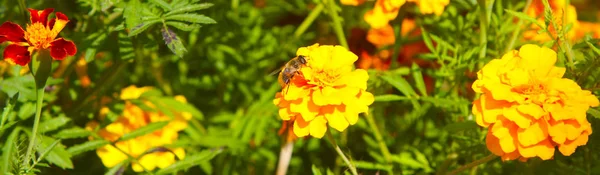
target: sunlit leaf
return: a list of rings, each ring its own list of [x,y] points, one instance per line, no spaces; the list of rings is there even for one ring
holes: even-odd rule
[[[168,174],[187,169],[193,166],[197,165],[201,162],[205,162],[210,160],[223,151],[221,149],[217,149],[215,150],[205,150],[199,153],[192,155],[186,156],[185,159],[179,161],[165,168],[159,170],[156,174]]]
[[[189,22],[193,23],[208,24],[215,24],[216,22],[216,21],[209,17],[203,15],[197,14],[173,14],[175,15],[171,15],[164,18],[167,20],[173,20]]]
[[[173,31],[168,28],[165,28],[161,29],[162,36],[165,43],[172,52],[179,57],[182,58],[187,51],[185,47],[179,37]]]
[[[111,143],[110,142],[106,140],[94,140],[86,142],[85,143],[73,146],[68,148],[67,151],[73,155],[77,155],[84,152],[94,150],[103,146],[104,146]]]
[[[119,141],[123,141],[131,139],[144,135],[149,134],[164,127],[165,126],[170,122],[166,121],[163,121],[161,122],[157,122],[151,123],[145,126],[139,128],[129,133],[124,134],[119,140]]]
[[[72,155],[68,152],[65,150],[65,146],[59,143],[59,144],[54,147],[47,155],[45,158],[45,160],[64,169],[71,169],[73,168],[73,164],[71,160]],[[43,137],[37,137],[39,138],[38,142],[39,148],[38,146],[37,152],[42,153],[46,152],[50,147],[53,142],[55,142],[55,139],[45,136],[41,136]]]

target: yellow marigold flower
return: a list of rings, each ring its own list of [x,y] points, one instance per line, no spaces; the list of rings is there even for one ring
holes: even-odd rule
[[[423,14],[434,14],[438,16],[440,16],[443,12],[445,8],[449,3],[450,0],[407,0],[408,2],[412,2],[416,3],[419,8],[420,12]]]
[[[572,154],[578,146],[585,145],[592,131],[590,123],[586,120],[586,112],[590,106],[599,106],[599,101],[590,91],[582,90],[576,82],[562,77],[565,72],[565,68],[555,66],[556,60],[556,52],[548,48],[529,44],[506,54],[500,59],[494,59],[487,64],[477,73],[478,79],[474,82],[472,87],[475,92],[481,94],[480,98],[474,101],[472,111],[476,117],[477,124],[484,127],[489,127],[486,142],[487,147],[490,151],[506,160],[520,159],[525,161],[529,158],[538,157],[544,160],[551,159],[554,155],[556,145],[563,155],[568,156]]]
[[[341,4],[347,5],[356,6],[363,4],[366,0],[340,0]]]
[[[155,112],[146,111],[127,100],[137,99],[145,92],[152,89],[152,87],[145,87],[139,88],[134,86],[130,86],[122,90],[120,99],[125,100],[125,108],[120,116],[114,122],[99,130],[98,133],[101,137],[112,142],[116,141],[125,134],[132,132],[139,128],[154,122],[169,121],[167,125],[159,130],[133,139],[117,142],[115,146],[109,145],[100,148],[96,151],[105,166],[110,168],[118,164],[127,159],[126,155],[119,151],[119,149],[138,159],[140,163],[132,163],[132,169],[137,172],[144,171],[142,166],[148,170],[152,170],[156,168],[164,168],[176,162],[175,156],[180,159],[185,158],[185,151],[181,148],[175,148],[170,150],[174,153],[168,152],[155,152],[144,154],[148,150],[166,145],[171,144],[178,139],[178,132],[186,128],[188,120],[192,117],[190,113],[185,112],[181,113],[174,112],[175,116],[174,119],[159,112]],[[93,131],[99,126],[98,122],[92,121],[87,124],[86,129]],[[187,102],[183,96],[176,96],[175,99],[181,102]],[[101,114],[108,114],[108,108],[102,108]],[[145,102],[148,107],[155,107],[151,102]]]
[[[371,27],[372,28],[380,28],[384,27],[389,24],[387,23],[390,21],[396,18],[398,14],[400,7],[407,1],[403,0],[377,0],[373,9],[364,14],[364,19]]]
[[[279,107],[279,115],[282,120],[287,121],[294,121],[292,129],[296,136],[301,137],[309,135],[321,139],[327,130],[327,124],[339,131],[343,131],[350,125],[355,124],[358,120],[358,114],[368,112],[368,106],[374,102],[374,96],[370,93],[366,91],[367,85],[367,81],[369,77],[366,71],[362,69],[353,70],[353,64],[358,58],[355,54],[340,46],[330,46],[326,45],[322,46],[317,44],[307,47],[298,48],[296,55],[301,55],[306,57],[306,64],[299,70],[299,76],[294,76],[290,83],[282,88],[282,92],[278,92],[273,102]]]

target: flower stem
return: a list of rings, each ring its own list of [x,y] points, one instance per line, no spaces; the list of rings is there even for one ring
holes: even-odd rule
[[[344,32],[340,19],[339,14],[337,13],[335,0],[327,0],[327,5],[329,13],[332,19],[333,23],[334,30],[341,45],[347,49],[349,48],[348,44],[346,40]]]
[[[348,166],[350,170],[353,175],[358,175],[357,171],[355,167],[350,161],[344,154],[340,148],[337,144],[330,131],[328,129],[327,134],[327,136],[329,140],[335,148],[335,149],[338,154]]]
[[[454,175],[459,173],[463,171],[477,166],[481,164],[483,164],[492,160],[493,160],[499,156],[493,155],[495,154],[491,154],[481,159],[477,160],[474,161],[468,164],[464,165],[453,171],[447,174],[450,175]]]
[[[296,38],[300,38],[301,36],[306,30],[315,20],[321,13],[323,11],[324,7],[323,3],[319,3],[310,13],[307,17],[300,25],[294,33],[294,35]]]
[[[370,127],[373,131],[373,133],[379,146],[380,150],[383,155],[385,160],[386,160],[386,163],[391,164],[392,162],[392,157],[387,147],[387,146],[383,140],[383,138],[378,128],[372,115],[372,111],[369,111],[369,114],[366,114],[365,116]],[[391,169],[388,173],[390,174],[394,174]]]
[[[523,24],[523,20],[522,20],[519,18],[517,18],[518,22],[517,22],[515,31],[513,31],[511,38],[509,43],[505,49],[504,53],[507,53],[512,50],[520,32],[522,24]],[[529,8],[532,2],[532,0],[527,0],[526,3],[526,4],[523,10],[523,13],[527,13],[526,12]]]
[[[281,148],[277,170],[277,175],[285,175],[287,171],[292,155],[293,151],[293,141],[286,141],[285,145]]]
[[[34,58],[29,64],[31,72],[34,77],[36,90],[36,111],[34,119],[34,123],[29,144],[23,162],[23,167],[29,167],[29,161],[33,152],[35,146],[38,127],[42,110],[43,101],[44,93],[44,89],[48,78],[51,72],[52,66],[52,59],[50,56],[49,51],[38,51]]]
[[[479,53],[479,59],[481,59],[485,58],[487,50],[487,30],[489,26],[489,21],[491,13],[491,4],[493,4],[494,0],[479,0],[477,1],[479,5],[481,10],[480,13],[480,44],[482,47]]]

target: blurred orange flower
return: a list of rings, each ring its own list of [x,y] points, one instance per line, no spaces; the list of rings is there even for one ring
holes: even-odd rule
[[[529,30],[524,31],[524,40],[532,40],[542,42],[550,41],[557,37],[557,32],[563,30],[562,26],[566,26],[572,24],[571,29],[566,33],[566,37],[570,40],[577,40],[576,31],[581,29],[579,22],[577,19],[577,13],[576,8],[572,5],[567,5],[564,0],[549,0],[549,4],[552,10],[552,18],[557,24],[559,28],[556,29],[550,24],[549,28],[552,38],[545,33],[538,34],[540,27],[534,24],[528,26]],[[543,0],[533,0],[533,1],[530,7],[527,11],[528,15],[537,19],[539,24],[545,25],[544,16],[544,7]]]
[[[364,19],[371,27],[372,28],[376,28],[376,29],[384,27],[389,24],[388,23],[388,22],[396,18],[398,14],[400,8],[405,2],[405,0],[377,0],[373,9],[364,14]]]
[[[367,36],[367,40],[373,44],[377,47],[380,47],[393,44],[395,43],[395,35],[393,27],[388,24],[381,28],[372,28],[368,31]]]
[[[489,150],[496,155],[501,156],[503,160],[513,160],[518,158],[524,161],[529,158],[538,157],[544,160],[551,159],[554,155],[556,145],[563,155],[568,156],[572,154],[578,146],[585,145],[592,130],[590,123],[586,120],[586,112],[590,106],[599,106],[599,101],[590,91],[582,90],[578,84],[570,79],[562,78],[565,72],[565,68],[555,66],[557,55],[553,50],[529,44],[506,54],[500,59],[494,59],[484,66],[477,74],[478,79],[474,82],[472,87],[475,92],[481,94],[480,98],[474,101],[472,111],[476,117],[477,124],[484,127],[489,127],[486,139],[486,144]]]
[[[106,167],[113,167],[129,158],[119,150],[121,150],[138,159],[140,164],[133,162],[132,167],[135,172],[143,172],[145,167],[148,171],[157,168],[164,168],[176,162],[175,156],[180,159],[184,159],[185,153],[184,148],[174,148],[169,151],[162,151],[147,153],[149,150],[171,144],[178,139],[178,132],[186,128],[188,120],[192,117],[190,113],[184,112],[180,113],[174,112],[175,116],[174,119],[159,112],[155,112],[145,111],[128,100],[136,100],[145,92],[153,88],[145,87],[139,88],[134,86],[130,86],[122,90],[120,99],[125,101],[125,108],[122,113],[115,121],[98,131],[99,136],[109,141],[114,142],[124,135],[151,123],[163,121],[170,121],[166,126],[152,133],[137,137],[129,140],[116,142],[115,146],[109,145],[99,148],[96,152]],[[93,131],[99,126],[98,122],[92,121],[87,124],[86,129]],[[181,102],[187,102],[184,96],[176,96],[175,99]],[[101,115],[105,115],[110,111],[105,106],[101,111]],[[144,100],[145,105],[154,109],[154,104]]]
[[[358,58],[355,54],[340,46],[335,46],[315,44],[311,46],[299,48],[296,55],[301,55],[306,57],[307,63],[299,71],[300,76],[295,76],[289,84],[283,88],[282,92],[278,92],[273,102],[279,107],[279,115],[282,120],[287,121],[294,121],[293,126],[293,132],[297,137],[301,137],[310,135],[317,138],[323,137],[328,128],[326,124],[339,131],[343,131],[350,125],[354,125],[358,120],[358,114],[368,112],[368,106],[374,102],[374,97],[371,93],[366,91],[367,81],[369,77],[366,71],[362,69],[353,70],[353,64]]]
[[[77,51],[75,44],[71,41],[66,40],[62,38],[55,39],[69,21],[68,17],[62,13],[58,12],[55,14],[56,18],[49,21],[48,20],[49,15],[55,10],[51,8],[40,11],[33,9],[27,9],[30,13],[30,18],[31,24],[27,25],[26,31],[22,29],[20,25],[10,22],[5,22],[0,27],[0,43],[9,42],[9,46],[5,48],[3,56],[5,60],[12,64],[17,64],[23,66],[27,65],[31,60],[32,53],[36,50],[49,50],[52,58],[56,60],[61,60],[68,56],[73,56]]]
[[[449,3],[450,0],[406,0],[409,2],[415,2],[419,8],[420,12],[423,14],[434,14],[438,16],[440,16],[443,12],[445,8]]]

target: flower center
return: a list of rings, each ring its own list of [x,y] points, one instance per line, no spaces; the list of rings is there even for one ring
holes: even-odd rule
[[[27,30],[25,33],[25,38],[29,43],[29,44],[37,49],[47,49],[54,38],[54,35],[53,35],[51,30],[42,24],[42,23],[37,22],[35,23],[27,26]]]
[[[334,84],[340,77],[340,74],[337,74],[331,71],[326,71],[323,70],[316,72],[316,76],[317,82],[319,86],[326,86]]]
[[[545,85],[539,82],[535,82],[530,84],[521,86],[520,87],[516,87],[515,91],[521,94],[525,97],[525,101],[528,102],[534,103],[539,105],[543,105],[548,98],[548,90],[545,86]]]

